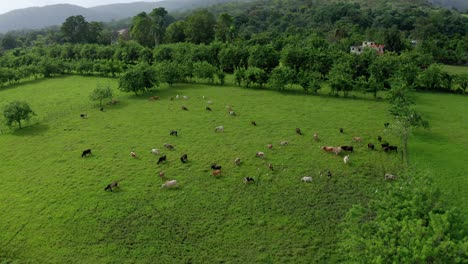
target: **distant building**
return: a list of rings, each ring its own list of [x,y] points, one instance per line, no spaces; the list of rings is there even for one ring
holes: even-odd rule
[[[129,32],[129,30],[127,29],[119,29],[121,30],[117,30],[118,35],[121,36],[125,37],[128,36]]]
[[[384,45],[378,44],[374,43],[376,42],[368,41],[363,41],[361,46],[351,46],[350,48],[350,52],[356,54],[360,54],[363,52],[365,48],[371,48],[375,50],[376,50],[377,54],[381,55],[382,54],[384,53]]]

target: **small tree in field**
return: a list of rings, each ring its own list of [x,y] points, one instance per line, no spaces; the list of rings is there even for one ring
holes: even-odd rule
[[[91,92],[89,96],[90,100],[93,101],[99,101],[99,105],[101,108],[103,100],[108,99],[112,99],[113,95],[112,89],[108,86],[102,87],[99,87],[99,86]]]
[[[405,87],[402,81],[393,81],[392,88],[389,93],[390,102],[392,106],[390,111],[395,117],[395,122],[390,127],[388,131],[393,134],[399,137],[403,146],[402,147],[403,159],[409,164],[408,151],[408,141],[414,129],[420,127],[428,128],[428,122],[424,120],[421,116],[413,107],[414,102],[411,97],[409,88]]]
[[[18,123],[19,129],[23,128],[22,127],[21,124],[21,120],[29,120],[31,116],[36,114],[32,111],[32,110],[28,104],[28,103],[20,101],[13,101],[8,104],[4,109],[3,113],[6,120],[7,125],[11,127],[15,122]]]
[[[134,92],[136,96],[140,91],[142,92],[151,89],[153,86],[158,85],[158,80],[156,76],[157,74],[154,68],[149,66],[147,63],[141,63],[127,71],[120,77],[119,82],[119,89],[124,92]]]

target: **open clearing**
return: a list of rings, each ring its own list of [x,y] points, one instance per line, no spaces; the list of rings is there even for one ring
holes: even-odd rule
[[[308,263],[333,261],[340,220],[351,205],[366,200],[388,184],[382,179],[385,172],[399,173],[400,155],[367,150],[367,142],[377,143],[376,136],[381,135],[391,143],[397,144],[396,140],[383,134],[383,123],[391,120],[386,102],[363,99],[346,99],[321,96],[308,96],[242,88],[187,84],[157,90],[142,96],[118,93],[115,88],[117,103],[101,112],[88,101],[88,94],[100,83],[116,88],[116,80],[91,77],[70,76],[26,83],[1,90],[0,105],[18,98],[27,101],[38,115],[33,121],[39,123],[0,137],[0,146],[3,151],[0,172],[2,191],[0,195],[0,258],[25,262],[55,262],[111,263],[120,262],[197,263],[220,262],[253,263]],[[447,105],[441,111],[437,109],[439,94],[424,94],[419,105],[433,127],[431,131],[418,132],[411,142],[411,155],[420,167],[432,167],[438,174],[437,182],[453,204],[460,204],[466,197],[466,154],[467,115],[462,115],[467,98],[453,95],[443,97]],[[350,164],[344,165],[342,157],[319,150],[320,145],[354,145],[355,153],[350,154]],[[162,169],[168,179],[176,179],[180,185],[176,190],[161,189],[162,180],[157,175]],[[149,153],[152,148],[159,148],[168,158],[168,163],[156,165],[157,157]],[[211,174],[210,163],[222,165],[223,176],[215,179]],[[117,179],[121,186],[117,192],[104,192],[104,186]],[[89,147],[94,153],[87,158],[81,158],[81,152]],[[255,178],[255,184],[244,185],[242,179],[248,176]],[[188,100],[168,100],[177,94],[189,96]],[[163,150],[163,143],[175,144],[175,151]],[[300,183],[302,176],[313,176],[313,183]],[[238,116],[228,116],[226,108],[229,103]],[[206,100],[212,100],[212,113],[205,110]],[[352,136],[364,137],[363,143],[352,143]],[[329,169],[333,174],[331,179],[318,173]],[[190,162],[184,164],[178,160],[185,152]],[[265,160],[255,157],[256,151],[265,151]],[[215,133],[214,128],[220,125],[225,127],[225,133]],[[321,142],[314,142],[312,137],[316,131],[319,135]],[[243,160],[238,168],[233,162],[237,156]],[[173,128],[179,132],[178,138],[168,134]],[[294,134],[295,127],[300,127],[305,135]],[[281,140],[289,140],[290,146],[279,146]],[[161,96],[159,101],[147,100],[152,95]],[[457,155],[458,160],[448,163],[452,155]],[[131,150],[138,155],[137,159],[130,157]],[[88,119],[79,118],[81,113],[87,113]],[[267,163],[273,164],[274,171],[268,170]],[[182,104],[190,111],[181,111]],[[253,119],[259,126],[250,125]],[[338,133],[341,126],[346,133]],[[449,130],[444,125],[450,120]],[[273,149],[266,148],[271,142]]]

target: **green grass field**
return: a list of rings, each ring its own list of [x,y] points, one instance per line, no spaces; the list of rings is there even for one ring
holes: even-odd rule
[[[68,262],[97,263],[135,262],[152,263],[319,263],[334,262],[339,222],[351,204],[365,201],[388,184],[382,179],[385,172],[398,173],[401,167],[399,155],[367,150],[366,143],[383,134],[383,123],[391,120],[386,102],[365,99],[346,99],[323,96],[308,96],[261,90],[193,84],[176,85],[172,88],[164,87],[142,96],[118,93],[115,88],[117,103],[101,112],[88,99],[88,94],[100,83],[116,87],[116,80],[91,77],[70,76],[45,80],[34,81],[1,89],[0,105],[15,99],[26,100],[37,114],[28,127],[10,134],[4,126],[0,141],[3,152],[0,169],[2,188],[0,195],[0,260],[16,260],[21,263]],[[441,101],[438,94],[423,94],[418,104],[433,126],[431,131],[418,131],[410,143],[411,158],[420,166],[432,169],[446,197],[454,204],[460,204],[466,197],[466,152],[468,145],[463,137],[468,121],[462,110],[467,97],[443,95],[444,109],[437,108]],[[355,145],[355,153],[350,154],[350,164],[344,165],[342,157],[320,151],[319,145]],[[157,176],[159,171],[165,171],[167,179],[177,179],[180,188],[170,190],[161,188],[162,180]],[[168,163],[156,165],[157,157],[149,153],[152,148],[159,148],[168,158]],[[221,178],[213,178],[210,167],[211,162],[223,165]],[[122,187],[116,192],[104,192],[104,186],[117,179]],[[94,153],[87,158],[81,158],[81,151],[90,147]],[[229,116],[225,107],[231,104],[239,116]],[[254,177],[255,184],[246,185],[241,180],[247,176]],[[177,94],[189,96],[189,100],[168,100]],[[176,151],[163,150],[163,143],[175,144]],[[330,180],[318,173],[328,169],[334,174]],[[351,141],[352,136],[362,136],[365,142],[356,144]],[[313,177],[313,183],[301,183],[300,178],[309,175]],[[188,154],[189,162],[183,165],[178,159],[184,153]],[[257,150],[266,152],[265,161],[255,157]],[[212,100],[212,113],[205,110],[206,100]],[[215,133],[214,128],[220,125],[225,127],[225,133]],[[160,101],[148,101],[149,95],[160,95]],[[171,128],[180,132],[178,137],[169,136]],[[320,142],[312,141],[313,132],[319,133]],[[238,168],[233,162],[237,156],[243,160]],[[295,135],[295,127],[300,127],[304,136]],[[279,146],[281,140],[289,140],[290,146]],[[129,151],[135,151],[140,158],[132,158]],[[79,118],[80,113],[88,113],[88,119]],[[268,162],[274,165],[274,172],[267,168]],[[249,124],[253,119],[258,123],[256,127]],[[270,142],[275,146],[270,150],[266,147]],[[346,130],[344,134],[339,133],[340,126]],[[182,104],[190,111],[181,111]],[[395,139],[385,138],[393,143]]]
[[[443,65],[442,68],[445,71],[450,74],[468,74],[468,66],[461,66],[447,65]]]

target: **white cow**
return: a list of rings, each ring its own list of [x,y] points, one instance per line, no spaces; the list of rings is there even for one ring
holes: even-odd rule
[[[210,100],[206,102],[208,103],[206,104],[210,104],[214,103]]]
[[[301,178],[301,181],[304,182],[312,182],[312,177],[308,176],[305,176]]]
[[[385,177],[385,180],[390,180],[390,181],[392,180],[396,180],[398,177],[395,175],[390,174],[386,173],[384,177]]]
[[[169,188],[176,187],[177,185],[177,181],[175,180],[171,180],[167,181],[163,184],[162,184],[161,188]]]
[[[151,153],[157,155],[161,154],[160,153],[160,150],[158,149],[151,149]]]
[[[176,99],[179,99],[180,96],[178,95],[176,95]]]
[[[181,97],[186,100],[190,97],[187,96],[183,96]]]
[[[240,158],[236,158],[234,162],[236,165],[240,165],[241,161]]]
[[[229,111],[229,115],[234,116],[236,116],[236,112],[232,111]]]
[[[279,145],[285,146],[289,144],[289,142],[287,141],[283,141],[279,143],[281,144]]]
[[[215,127],[215,132],[224,132],[224,127],[222,126],[219,126]]]
[[[349,161],[349,155],[346,155],[343,159],[343,160],[346,165]]]

